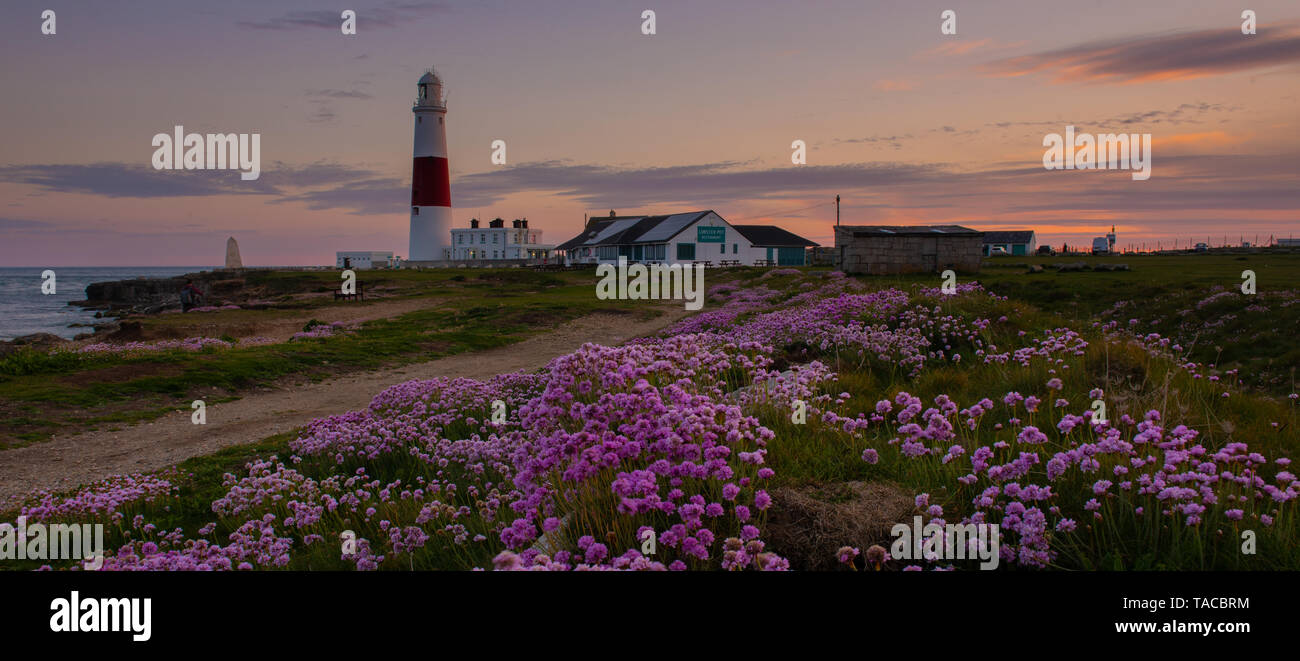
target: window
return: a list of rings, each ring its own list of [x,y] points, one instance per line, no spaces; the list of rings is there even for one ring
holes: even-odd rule
[[[726,254],[725,243],[721,243],[719,244],[720,250],[720,254]]]
[[[480,237],[480,243],[485,245],[486,241],[486,234],[481,232]]]
[[[464,236],[463,234],[458,234],[457,237],[457,243],[459,244],[463,244],[463,240]]]
[[[695,243],[678,243],[676,250],[676,260],[680,261],[695,260]]]
[[[738,247],[738,243],[733,243],[733,254],[738,254],[739,252]]]
[[[419,215],[419,207],[417,206],[413,206],[412,209],[412,215]]]
[[[498,236],[500,236],[496,233],[493,233],[493,243],[496,244],[498,243]]]

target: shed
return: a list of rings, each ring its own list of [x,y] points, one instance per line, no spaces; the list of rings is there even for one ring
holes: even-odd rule
[[[992,231],[984,233],[982,244],[982,254],[986,256],[992,254],[995,248],[1000,248],[1008,255],[1032,255],[1036,249],[1035,233],[1031,230],[1023,231]]]
[[[845,272],[878,275],[912,273],[938,273],[950,269],[958,272],[973,273],[978,272],[982,257],[982,232],[955,225],[903,226],[842,226],[835,226],[835,244],[841,269]]]
[[[732,225],[736,230],[752,244],[753,248],[762,250],[768,263],[780,266],[804,266],[809,262],[806,258],[807,248],[816,247],[818,244],[779,227],[764,225]]]

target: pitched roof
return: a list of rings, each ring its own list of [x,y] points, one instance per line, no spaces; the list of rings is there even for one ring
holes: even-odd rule
[[[991,231],[984,233],[983,243],[988,244],[1027,244],[1034,239],[1034,231]]]
[[[814,247],[818,244],[779,227],[764,225],[733,225],[733,227],[755,247]]]
[[[870,225],[868,226],[835,226],[836,234],[846,233],[855,238],[873,236],[924,236],[947,235],[983,235],[979,231],[956,225],[922,225],[904,226]]]
[[[559,245],[557,249],[568,250],[582,246],[615,245],[625,245],[639,243],[665,243],[689,226],[713,211],[705,210],[678,214],[651,216],[627,216],[592,220],[585,230],[577,236]]]
[[[582,245],[596,236],[613,221],[609,219],[603,219],[601,220],[591,220],[580,234],[558,245],[556,248],[560,250],[568,250]]]

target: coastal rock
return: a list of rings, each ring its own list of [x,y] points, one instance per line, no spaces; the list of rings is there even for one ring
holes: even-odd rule
[[[46,345],[60,343],[64,341],[62,337],[48,333],[43,333],[30,334],[18,337],[12,340],[12,344],[17,346],[34,345]]]
[[[1073,272],[1089,270],[1091,267],[1087,264],[1083,262],[1073,262],[1075,263],[1058,264],[1057,268],[1059,272]]]
[[[187,279],[192,279],[207,300],[211,286],[203,274],[166,278],[141,278],[126,280],[92,283],[86,287],[86,300],[69,304],[93,309],[143,312],[150,308],[155,311],[180,306],[179,293]]]
[[[135,321],[122,321],[117,330],[107,335],[107,339],[117,342],[138,341],[143,339],[143,332],[141,322]]]

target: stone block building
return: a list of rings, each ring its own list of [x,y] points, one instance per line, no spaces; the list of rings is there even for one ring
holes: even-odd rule
[[[950,269],[959,273],[978,273],[982,256],[982,232],[955,225],[907,226],[842,226],[835,226],[835,247],[840,268],[846,273],[879,275],[915,273],[938,273]]]

